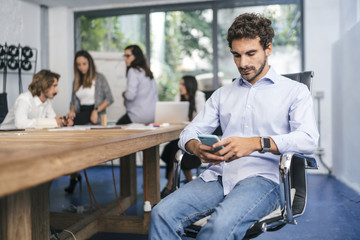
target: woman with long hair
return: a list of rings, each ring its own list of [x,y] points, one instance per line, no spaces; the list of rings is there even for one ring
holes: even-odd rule
[[[96,67],[92,56],[87,51],[81,50],[75,54],[74,63],[74,79],[72,96],[70,106],[70,112],[67,117],[74,118],[74,125],[81,125],[90,123],[92,124],[96,124],[100,123],[100,116],[106,113],[106,108],[112,104],[114,100],[108,83],[105,77],[100,73],[96,72]]]
[[[191,122],[197,114],[201,111],[205,104],[205,94],[201,91],[197,90],[198,86],[196,78],[193,76],[187,75],[182,77],[180,81],[179,89],[179,93],[175,97],[175,101],[189,101],[189,107],[188,118]],[[165,197],[172,192],[173,178],[174,173],[173,168],[173,160],[178,149],[178,140],[175,140],[168,143],[165,147],[161,157],[166,164],[166,176],[168,181],[165,187],[161,193],[161,198]],[[191,169],[199,167],[201,163],[200,159],[194,155],[190,155],[185,153],[182,160],[181,164],[181,168],[183,171],[187,182],[192,181],[192,176]]]
[[[135,45],[130,45],[125,48],[124,54],[124,58],[126,65],[126,69],[127,85],[126,90],[122,94],[124,100],[124,104],[127,112],[118,120],[117,124],[139,123],[148,124],[154,122],[155,112],[155,106],[158,99],[158,94],[157,85],[152,72],[147,64],[145,57],[139,46]]]
[[[100,124],[101,115],[106,114],[106,108],[112,104],[114,100],[108,83],[103,74],[96,72],[96,67],[92,56],[87,51],[81,50],[75,54],[74,63],[74,78],[72,96],[70,106],[70,111],[66,117],[74,120],[74,125],[96,124]],[[81,182],[81,175],[78,173],[71,174],[70,183],[68,187],[64,189],[67,193],[72,194],[77,182]]]

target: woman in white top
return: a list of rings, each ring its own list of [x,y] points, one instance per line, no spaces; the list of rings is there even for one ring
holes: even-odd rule
[[[139,46],[135,45],[130,45],[125,48],[124,57],[127,69],[126,75],[127,77],[127,88],[122,94],[124,101],[126,112],[118,121],[117,124],[139,123],[148,124],[154,122],[155,114],[155,106],[158,99],[158,93],[156,81],[154,79],[153,74],[146,62],[145,56]]]
[[[113,97],[108,83],[103,75],[97,72],[93,58],[87,51],[81,50],[75,54],[74,63],[74,79],[72,96],[70,106],[70,111],[66,118],[74,120],[74,125],[99,124],[101,115],[106,113],[106,108],[113,103]],[[70,179],[70,185],[64,189],[66,193],[72,194],[78,181],[81,187],[81,175],[78,173],[72,173]]]
[[[74,63],[74,79],[72,96],[70,106],[70,112],[67,117],[74,119],[74,125],[95,124],[99,124],[101,115],[106,113],[106,108],[113,103],[113,97],[108,83],[104,76],[96,71],[95,63],[91,55],[87,51],[81,50],[75,54]]]
[[[189,107],[188,118],[191,122],[195,117],[203,108],[205,104],[205,94],[201,91],[197,90],[198,86],[196,78],[193,76],[183,76],[180,81],[179,90],[179,94],[175,96],[175,101],[189,101]],[[173,178],[173,160],[178,149],[178,140],[174,140],[167,144],[165,147],[161,157],[166,164],[166,176],[168,181],[165,187],[161,193],[161,198],[165,197],[172,192]],[[193,155],[184,154],[182,161],[181,167],[185,175],[187,182],[192,181],[192,176],[191,169],[196,168],[200,166],[201,162],[199,158]]]

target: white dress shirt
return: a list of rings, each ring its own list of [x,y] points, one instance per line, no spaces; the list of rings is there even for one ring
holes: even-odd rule
[[[5,118],[0,128],[3,129],[11,129],[15,128],[19,129],[36,128],[40,122],[44,123],[44,119],[47,119],[47,125],[51,125],[58,126],[55,119],[56,115],[52,107],[51,101],[48,98],[43,104],[38,96],[34,96],[28,91],[21,94],[16,100],[14,105],[8,113]]]
[[[316,150],[319,136],[314,115],[312,98],[308,89],[305,85],[279,75],[271,67],[265,76],[253,85],[241,78],[236,79],[232,84],[223,87],[215,91],[206,103],[205,107],[183,131],[180,136],[179,147],[184,150],[187,142],[192,139],[198,139],[198,134],[210,134],[220,125],[223,132],[222,138],[227,138],[233,136],[243,137],[270,136],[277,146],[280,153],[294,152],[310,154]],[[206,181],[217,180],[218,176],[222,176],[224,195],[228,194],[238,181],[254,176],[262,176],[278,183],[279,179],[279,172],[278,168],[280,156],[270,153],[261,154],[257,151],[249,155],[230,162],[225,162],[209,167],[200,177]]]

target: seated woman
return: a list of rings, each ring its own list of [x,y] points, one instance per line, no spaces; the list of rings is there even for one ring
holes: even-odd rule
[[[197,91],[198,86],[196,78],[193,76],[183,76],[180,81],[179,90],[179,94],[175,96],[175,101],[189,101],[189,107],[188,118],[190,122],[203,108],[205,104],[205,95],[202,91]],[[173,163],[176,152],[179,150],[178,143],[178,139],[170,142],[166,145],[162,154],[161,158],[166,164],[166,177],[168,181],[165,187],[161,193],[161,198],[165,197],[172,192],[173,178],[174,172],[173,167]],[[192,176],[191,169],[199,167],[201,163],[200,159],[193,155],[190,155],[185,153],[182,160],[181,167],[184,173],[187,182],[192,181]]]
[[[108,83],[105,77],[100,73],[96,72],[96,68],[92,56],[87,51],[81,50],[75,54],[74,63],[74,79],[72,97],[70,105],[70,112],[66,117],[74,120],[74,125],[99,124],[101,115],[106,114],[106,108],[112,104],[114,100]],[[81,175],[78,173],[72,173],[69,186],[64,189],[66,193],[72,194],[77,182],[81,181]]]

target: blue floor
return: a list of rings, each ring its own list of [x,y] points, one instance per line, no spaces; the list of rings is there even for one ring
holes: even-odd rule
[[[360,239],[360,195],[333,177],[326,175],[320,175],[310,174],[308,177],[308,202],[306,212],[298,220],[298,225],[288,225],[276,232],[269,232],[261,235],[256,239],[277,240],[291,239],[293,240],[316,239],[332,240],[334,239],[345,240]],[[83,172],[81,172],[83,179],[81,193],[78,185],[73,195],[67,195],[62,189],[68,185],[69,177],[67,176],[54,180],[50,190],[50,208],[52,212],[63,212],[88,211],[90,204],[88,193]],[[87,170],[87,174],[97,200],[101,206],[116,199],[114,194],[111,167],[95,167]],[[147,239],[147,235],[122,234],[104,233],[97,233],[89,239],[92,240],[118,240],[127,239],[140,240]],[[138,203],[130,208],[126,212],[127,215],[142,215],[143,206],[142,199],[142,168],[138,168]],[[161,189],[165,186],[166,182],[165,175],[165,171],[162,167],[161,172]],[[115,167],[115,175],[118,180],[119,174],[119,170]]]

